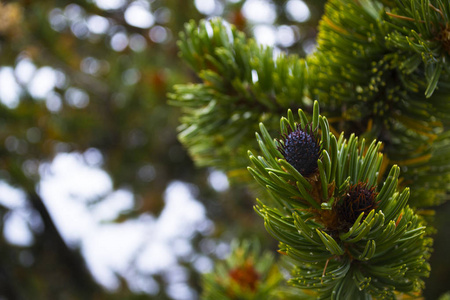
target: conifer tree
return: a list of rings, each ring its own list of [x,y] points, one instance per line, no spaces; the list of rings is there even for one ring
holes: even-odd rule
[[[448,200],[450,160],[449,104],[450,68],[447,62],[450,54],[450,5],[448,1],[434,0],[329,0],[320,23],[316,51],[304,58],[285,54],[274,57],[272,48],[260,46],[233,27],[219,19],[187,24],[179,43],[182,57],[200,77],[201,83],[175,86],[170,103],[182,107],[183,115],[179,137],[198,165],[220,168],[250,185],[248,173],[263,187],[254,209],[262,218],[267,231],[279,242],[279,251],[291,274],[289,283],[298,290],[298,299],[306,295],[313,299],[394,299],[404,295],[418,297],[424,288],[423,278],[428,276],[433,222],[426,207],[441,204]]]

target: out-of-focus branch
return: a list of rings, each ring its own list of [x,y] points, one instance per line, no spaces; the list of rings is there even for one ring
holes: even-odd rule
[[[35,182],[27,177],[20,168],[11,165],[9,172],[12,184],[18,184],[23,188],[26,193],[28,202],[31,206],[39,215],[44,226],[42,233],[38,233],[39,236],[36,247],[45,254],[52,253],[53,257],[50,255],[45,255],[55,260],[54,264],[63,271],[61,274],[67,275],[67,280],[71,282],[71,287],[76,287],[72,290],[78,294],[79,299],[94,299],[94,295],[99,295],[103,293],[102,288],[96,283],[86,265],[81,255],[74,250],[69,248],[60,234],[50,214],[41,197],[35,190]]]

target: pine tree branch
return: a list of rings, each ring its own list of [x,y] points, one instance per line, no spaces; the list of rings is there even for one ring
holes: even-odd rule
[[[55,265],[57,265],[64,271],[61,273],[67,275],[67,282],[71,284],[68,287],[82,299],[90,299],[103,293],[102,289],[94,280],[81,255],[67,246],[59,232],[53,220],[42,199],[35,190],[35,182],[24,175],[23,170],[11,163],[9,170],[12,184],[19,184],[25,191],[27,199],[31,206],[39,215],[42,221],[44,229],[42,233],[38,233],[40,237],[37,248],[52,259],[56,260]]]
[[[37,193],[28,191],[27,195],[29,201],[32,206],[39,214],[42,220],[44,227],[44,231],[41,235],[42,251],[48,251],[56,254],[57,256],[58,263],[63,269],[67,269],[67,274],[74,290],[79,294],[80,299],[89,299],[102,293],[102,290],[94,280],[83,259],[80,254],[69,248],[62,238],[41,198]]]
[[[272,139],[263,125],[261,125],[261,137],[257,136],[261,152],[260,157],[248,152],[253,165],[249,169],[257,182],[267,189],[279,205],[274,205],[272,201],[259,202],[255,209],[264,219],[267,231],[280,242],[280,251],[294,262],[293,277],[290,281],[296,287],[313,290],[318,299],[389,299],[394,298],[396,291],[407,293],[418,292],[424,287],[421,277],[429,276],[429,264],[425,261],[429,258],[431,238],[426,237],[423,222],[408,206],[409,188],[398,191],[399,167],[393,166],[384,182],[379,182],[383,156],[380,152],[382,145],[374,141],[367,147],[363,138],[360,142],[354,134],[346,141],[343,133],[337,138],[330,132],[328,122],[325,117],[319,115],[317,101],[314,106],[313,117],[308,120],[303,112],[299,111],[300,122],[295,122],[291,111],[280,123],[281,139]],[[318,159],[310,154],[318,138],[322,155]],[[312,164],[316,161],[317,165],[309,171],[300,167]],[[319,135],[300,124],[310,124]],[[286,161],[293,166],[287,168]]]
[[[255,124],[283,111],[289,107],[298,107],[305,103],[304,96],[306,69],[305,62],[294,56],[281,55],[275,59],[271,48],[258,46],[253,40],[247,40],[243,34],[221,20],[217,19],[210,22],[202,22],[198,25],[192,22],[186,25],[186,32],[181,34],[179,45],[182,56],[200,77],[202,84],[175,85],[175,93],[169,95],[171,104],[182,107],[184,114],[179,138],[188,149],[198,164],[219,167],[229,170],[245,167],[245,160],[235,158],[244,157],[245,153],[239,150],[252,140],[253,133],[256,129]]]
[[[408,184],[422,190],[424,186],[416,175],[424,162],[440,161],[442,170],[448,169],[449,162],[440,150],[442,142],[434,144],[441,138],[447,136],[446,129],[449,114],[448,99],[447,66],[444,62],[447,56],[431,32],[440,26],[427,26],[442,19],[442,15],[428,6],[420,6],[416,0],[404,6],[402,1],[394,1],[390,5],[377,1],[336,1],[332,0],[326,6],[325,14],[320,25],[318,40],[318,50],[307,59],[310,68],[309,83],[309,91],[313,98],[321,100],[330,119],[336,120],[330,125],[337,126],[339,130],[356,132],[369,139],[380,139],[385,145],[383,151],[390,160],[389,165],[396,163],[404,169],[404,175],[408,180]],[[426,189],[430,191],[428,197],[413,197],[411,204],[417,206],[441,203],[446,198],[448,172],[440,172],[441,177],[436,177],[436,187]],[[424,94],[432,82],[437,88],[432,97],[426,99]],[[390,11],[398,15],[407,16],[415,21],[393,18],[385,13]],[[443,8],[443,16],[448,15],[447,10]]]

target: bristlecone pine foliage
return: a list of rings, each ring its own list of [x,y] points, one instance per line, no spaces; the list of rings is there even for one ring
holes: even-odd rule
[[[189,23],[179,42],[181,55],[198,74],[201,82],[197,84],[177,85],[170,102],[182,108],[184,115],[180,129],[180,139],[198,164],[222,169],[239,178],[245,178],[246,150],[261,148],[261,154],[249,154],[252,165],[249,171],[271,196],[259,201],[256,210],[264,219],[267,230],[280,242],[280,250],[294,265],[292,284],[302,289],[310,289],[320,299],[393,299],[400,293],[418,294],[423,287],[421,277],[427,276],[431,239],[425,235],[429,231],[421,217],[426,215],[428,207],[448,201],[450,193],[450,68],[450,2],[439,0],[330,0],[326,5],[317,36],[317,49],[304,59],[291,55],[281,54],[275,58],[270,47],[259,46],[233,27],[218,19],[198,24]],[[300,110],[298,123],[290,110],[277,129],[280,118],[288,109],[314,111],[311,120]],[[326,118],[318,114],[318,104],[311,105],[317,99]],[[260,122],[259,133],[256,140],[252,137]]]
[[[308,96],[320,102],[332,125],[340,131],[355,132],[371,140],[376,138],[384,143],[383,151],[389,160],[390,165],[395,163],[402,168],[403,181],[415,190],[411,195],[411,204],[416,207],[438,204],[448,199],[450,160],[449,126],[450,108],[450,72],[448,44],[448,34],[450,15],[450,1],[407,0],[377,1],[330,0],[327,4],[319,28],[316,52],[307,57],[308,71]]]
[[[347,141],[343,133],[337,137],[330,133],[328,120],[319,114],[319,103],[315,101],[312,121],[299,109],[299,123],[295,122],[292,111],[288,111],[287,118],[281,118],[280,125],[281,139],[272,139],[264,125],[260,124],[261,134],[256,134],[262,156],[256,156],[249,150],[249,156],[253,165],[249,170],[257,181],[266,188],[278,205],[274,206],[271,201],[259,201],[256,210],[263,217],[267,231],[280,242],[279,252],[289,257],[295,265],[290,283],[302,289],[312,289],[318,299],[395,299],[395,292],[412,293],[421,291],[423,284],[421,278],[429,274],[429,266],[426,260],[429,256],[430,238],[425,237],[425,227],[420,219],[407,204],[410,192],[408,187],[401,191],[397,189],[399,173],[399,166],[393,165],[385,181],[379,181],[383,157],[379,151],[382,145],[374,141],[369,145],[352,134]],[[320,144],[320,159],[315,154],[308,157],[286,151],[293,138],[298,144],[297,151],[308,153]],[[307,170],[297,168],[289,161],[295,155],[297,162],[311,167]],[[310,126],[312,133],[303,131]],[[308,136],[301,139],[296,136]],[[295,131],[303,133],[294,135]]]
[[[203,290],[202,295],[202,299],[207,300],[216,300],[239,299],[245,300],[260,299],[279,299],[277,293],[280,282],[283,278],[275,262],[273,253],[266,251],[262,253],[259,243],[253,240],[245,240],[240,243],[234,242],[231,246],[231,252],[227,259],[216,263],[214,271],[203,275],[202,280],[202,284]]]
[[[184,113],[180,130],[179,138],[199,166],[210,166],[247,175],[245,168],[247,164],[246,153],[247,149],[256,146],[253,138],[259,122],[272,122],[274,127],[279,117],[289,108],[298,107],[303,104],[304,86],[306,71],[305,62],[296,56],[281,55],[274,60],[272,48],[259,46],[253,39],[246,39],[244,34],[219,19],[214,19],[209,22],[202,21],[199,25],[192,21],[186,25],[186,32],[181,33],[179,44],[182,58],[188,63],[199,76],[203,82],[196,84],[175,85],[174,93],[169,95],[171,104],[181,107]]]

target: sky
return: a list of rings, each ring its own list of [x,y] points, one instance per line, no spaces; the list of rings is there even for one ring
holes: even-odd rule
[[[68,246],[79,248],[96,280],[107,289],[113,290],[119,286],[118,274],[127,279],[132,291],[156,294],[159,290],[159,285],[146,275],[166,272],[169,281],[168,292],[175,299],[194,299],[198,296],[187,284],[187,271],[178,264],[178,260],[190,260],[199,272],[209,272],[213,262],[205,255],[194,253],[190,241],[197,232],[206,237],[214,231],[214,223],[207,218],[205,208],[192,194],[192,189],[185,183],[177,181],[170,184],[164,196],[165,206],[158,219],[148,213],[121,223],[110,222],[120,214],[133,209],[133,195],[128,189],[113,190],[112,180],[102,168],[102,154],[93,148],[83,153],[59,153],[51,163],[43,163],[38,167],[41,178],[38,190],[58,229]],[[38,101],[45,101],[49,111],[55,113],[61,109],[63,101],[80,108],[87,106],[90,99],[84,91],[69,87],[63,100],[52,90],[65,85],[65,74],[48,66],[36,67],[30,59],[23,57],[15,67],[0,67],[0,101],[12,110],[18,105],[22,86]],[[23,192],[0,181],[0,203],[12,210],[5,221],[3,234],[9,243],[22,246],[32,245],[34,238],[29,228],[39,228],[39,218],[33,215],[27,207]],[[243,8],[244,17],[255,24],[253,29],[255,38],[259,44],[272,45],[278,43],[287,47],[295,42],[295,34],[289,26],[273,26],[276,17],[272,2],[263,0],[247,0]],[[149,35],[154,42],[162,42],[170,36],[164,27],[155,25],[155,16],[151,11],[151,2],[137,0],[128,6],[124,15],[126,22],[135,27],[150,28]],[[54,10],[49,15],[49,20],[53,28],[58,31],[65,24],[76,19],[80,12],[75,4],[64,9]],[[111,38],[111,47],[118,52],[129,46],[134,50],[144,50],[145,41],[118,33]],[[310,14],[306,5],[300,0],[288,0],[285,7],[291,19],[300,22],[306,21]],[[224,7],[218,0],[194,0],[198,10],[205,15],[219,15]],[[91,16],[86,24],[89,31],[98,34],[108,31],[108,22],[102,16]],[[225,191],[229,186],[226,176],[222,172],[211,170],[209,178],[210,185],[218,191]],[[105,10],[120,8],[125,4],[125,0],[95,0],[98,7]],[[86,58],[80,67],[85,73],[95,73],[100,67],[95,59]],[[226,255],[229,246],[206,239],[219,257]],[[23,264],[32,263],[33,257],[24,255]],[[138,78],[139,74],[135,69],[134,77],[128,74],[127,78]],[[168,14],[159,14],[157,18],[170,18]],[[74,30],[74,35],[80,35],[84,32]],[[93,205],[96,199],[104,200]]]

